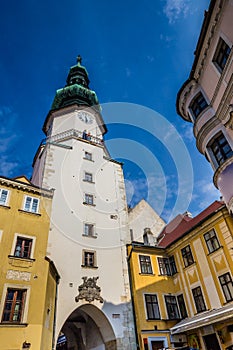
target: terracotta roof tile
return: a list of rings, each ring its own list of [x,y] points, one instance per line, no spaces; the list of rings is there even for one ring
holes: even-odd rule
[[[172,221],[165,226],[163,230],[158,237],[158,246],[165,248],[178,239],[189,232],[193,228],[200,223],[210,215],[217,211],[221,208],[225,206],[224,201],[215,201],[203,211],[193,218],[189,216],[189,213],[180,214],[175,217]]]

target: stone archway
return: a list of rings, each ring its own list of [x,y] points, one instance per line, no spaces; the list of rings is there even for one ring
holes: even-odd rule
[[[86,304],[79,307],[71,313],[63,325],[60,334],[59,340],[56,347],[57,350],[116,350],[117,348],[115,335],[111,325],[106,317],[103,312],[93,305],[89,304]]]

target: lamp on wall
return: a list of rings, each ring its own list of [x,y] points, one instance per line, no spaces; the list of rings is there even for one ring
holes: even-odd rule
[[[31,343],[24,341],[22,348],[23,349],[30,349],[31,345]]]

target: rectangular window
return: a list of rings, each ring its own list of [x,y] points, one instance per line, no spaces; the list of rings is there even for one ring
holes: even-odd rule
[[[220,36],[218,43],[213,59],[213,62],[216,66],[220,72],[222,72],[225,66],[227,61],[230,54],[231,49],[221,37]]]
[[[150,256],[139,255],[140,266],[141,268],[141,273],[146,274],[152,274],[152,269],[151,260]]]
[[[209,233],[204,234],[204,238],[208,249],[209,253],[211,253],[219,249],[220,247],[220,245],[214,229],[213,229],[208,232]]]
[[[174,296],[169,295],[165,295],[165,301],[167,310],[168,318],[171,319],[179,319],[180,317],[177,304],[176,297]]]
[[[90,194],[85,194],[84,201],[84,203],[90,205],[94,205],[94,196]]]
[[[208,143],[207,148],[210,149],[216,161],[219,166],[224,163],[227,159],[233,156],[233,151],[231,148],[224,135],[220,132]]]
[[[229,302],[233,300],[233,287],[232,280],[230,274],[231,273],[226,273],[221,276],[219,276],[219,280],[225,297],[226,298],[226,302]]]
[[[92,251],[83,251],[83,262],[82,266],[85,267],[96,267],[96,252]]]
[[[9,191],[4,189],[0,189],[0,205],[5,205],[7,204],[7,200],[8,194]]]
[[[177,273],[177,269],[174,256],[170,256],[169,258],[169,262],[170,266],[171,275],[173,275]]]
[[[94,230],[94,224],[85,223],[84,226],[84,235],[89,236],[93,236],[95,235]]]
[[[185,267],[192,265],[194,262],[190,246],[189,245],[185,247],[181,250],[184,263]]]
[[[192,292],[196,308],[197,312],[198,313],[204,311],[206,311],[206,308],[204,300],[201,289],[202,288],[199,287],[192,289]]]
[[[32,243],[32,239],[22,238],[24,237],[17,237],[16,245],[15,247],[14,256],[19,257],[26,258],[30,258],[31,254]]]
[[[157,295],[155,294],[145,294],[145,299],[147,315],[147,319],[149,320],[160,319],[159,305],[158,304]]]
[[[170,276],[171,274],[169,262],[169,259],[168,258],[164,258],[158,257],[157,260],[158,258],[158,263],[159,267],[160,275],[168,275]]]
[[[8,288],[3,311],[2,322],[22,322],[24,306],[26,295],[26,290],[20,289],[18,289]]]
[[[38,213],[39,205],[39,200],[38,198],[26,196],[25,199],[24,203],[24,207],[23,210],[34,213]]]
[[[207,102],[204,97],[202,93],[200,91],[194,98],[190,104],[189,108],[190,108],[191,111],[194,118],[196,119],[203,110],[208,106]]]
[[[92,153],[86,152],[85,150],[84,158],[91,161],[92,159]]]
[[[177,299],[179,307],[181,318],[183,319],[187,317],[187,312],[186,307],[183,296],[182,294],[181,294],[177,296]]]
[[[93,177],[91,173],[85,172],[84,177],[84,181],[91,182],[93,182]]]

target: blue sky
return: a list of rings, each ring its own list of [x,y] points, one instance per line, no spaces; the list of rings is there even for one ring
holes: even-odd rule
[[[142,198],[147,199],[157,212],[166,220],[178,213],[187,210],[195,214],[199,212],[214,200],[219,198],[219,193],[212,184],[213,172],[208,162],[196,149],[191,124],[184,121],[176,114],[175,104],[177,91],[188,77],[192,64],[196,45],[204,15],[209,4],[209,0],[148,0],[88,1],[70,0],[64,1],[44,0],[13,0],[2,3],[0,17],[0,42],[1,46],[0,67],[1,84],[0,105],[0,175],[11,177],[23,174],[31,177],[33,157],[41,140],[44,136],[41,130],[45,118],[51,106],[56,90],[64,86],[70,66],[75,65],[78,53],[83,57],[83,63],[89,72],[90,88],[96,91],[99,100],[103,107],[103,117],[109,129],[106,139],[112,157],[123,161],[129,205],[134,205]],[[112,113],[113,108],[118,114]]]

